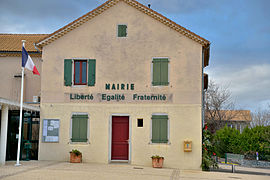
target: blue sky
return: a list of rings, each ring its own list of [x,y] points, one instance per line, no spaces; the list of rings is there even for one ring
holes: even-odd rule
[[[269,9],[270,5],[270,0],[137,0],[141,3],[146,5],[150,2],[151,8],[162,14],[199,35],[207,39],[211,42],[211,48],[210,65],[206,68],[206,72],[209,73],[210,79],[229,87],[236,102],[237,108],[254,110],[259,107],[263,108],[266,104],[270,103],[270,13]],[[0,33],[51,33],[103,3],[106,0],[48,0],[44,1],[30,0],[0,0]]]

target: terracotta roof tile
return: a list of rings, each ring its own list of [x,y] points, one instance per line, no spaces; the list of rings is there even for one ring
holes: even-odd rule
[[[251,121],[252,119],[251,120],[251,115],[250,110],[219,110],[221,111],[220,113],[225,115],[226,118],[227,116],[230,120],[231,121]],[[206,118],[209,116],[210,118],[210,114],[208,113],[205,114]]]
[[[251,121],[251,114],[249,110],[235,110],[231,112],[234,114],[234,117],[230,120],[235,121]]]
[[[21,52],[22,48],[22,40],[26,40],[25,47],[28,52],[37,52],[37,51],[34,46],[34,43],[47,36],[47,34],[0,34],[0,50],[1,54],[7,52]]]

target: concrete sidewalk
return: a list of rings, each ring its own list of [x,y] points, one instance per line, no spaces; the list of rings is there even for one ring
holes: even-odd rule
[[[84,180],[84,179],[91,180],[127,180],[125,179],[134,180],[177,180],[181,179],[186,180],[197,179],[214,180],[212,179],[223,180],[227,179],[262,180],[269,180],[270,176],[262,175],[256,175],[242,174],[232,173],[210,172],[195,171],[163,168],[161,169],[124,164],[101,164],[89,163],[73,164],[66,162],[40,161],[27,161],[29,162],[22,161],[22,166],[16,167],[14,166],[15,162],[7,162],[5,166],[0,166],[0,179],[7,180],[21,180],[19,179],[34,180],[38,179],[41,180],[79,180],[77,179]],[[264,169],[265,172],[270,172],[268,169]]]

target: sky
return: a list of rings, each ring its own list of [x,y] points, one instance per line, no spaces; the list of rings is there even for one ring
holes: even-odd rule
[[[151,4],[152,9],[160,13],[184,27],[205,38],[211,42],[210,64],[204,71],[209,74],[209,78],[218,84],[229,88],[236,105],[238,109],[246,109],[254,111],[259,108],[264,109],[270,102],[270,13],[269,9],[270,5],[270,0],[137,0],[144,5]],[[11,0],[0,0],[0,33],[36,33],[47,34],[55,31],[105,2],[105,0]]]

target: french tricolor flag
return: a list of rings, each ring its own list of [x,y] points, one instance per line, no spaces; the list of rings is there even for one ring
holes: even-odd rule
[[[26,68],[33,72],[33,74],[40,75],[30,56],[28,54],[24,47],[22,47],[22,67]]]

